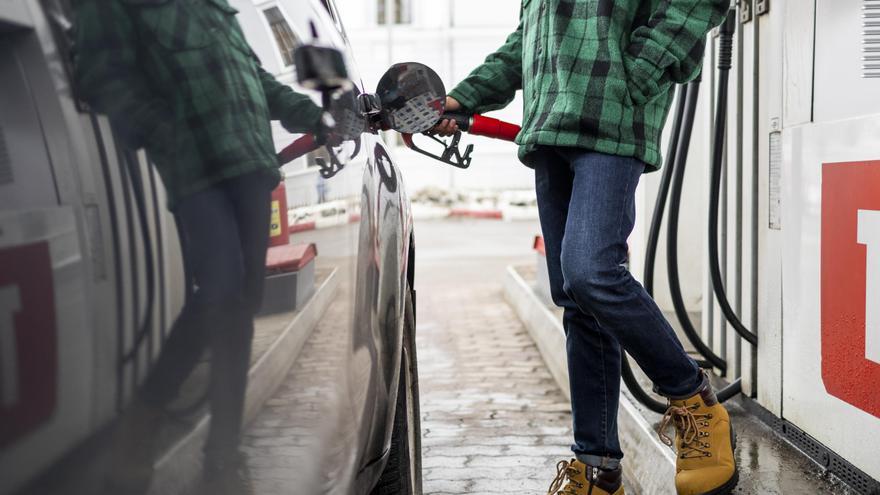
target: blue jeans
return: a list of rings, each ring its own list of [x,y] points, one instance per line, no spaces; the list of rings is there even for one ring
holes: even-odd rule
[[[153,405],[164,406],[176,398],[183,383],[193,370],[206,349],[211,349],[211,373],[209,395],[212,417],[206,450],[211,455],[226,455],[237,447],[242,416],[254,327],[252,319],[261,306],[270,223],[271,192],[278,184],[277,178],[262,172],[255,172],[230,179],[180,200],[173,213],[179,230],[187,281],[187,299],[142,390],[142,399]]]
[[[696,362],[687,355],[675,333],[652,298],[627,270],[628,239],[635,222],[635,191],[645,165],[639,160],[576,149],[542,147],[527,156],[527,163],[535,169],[537,196],[553,301],[564,310],[563,324],[566,332],[568,365],[572,404],[574,439],[573,451],[578,459],[591,466],[615,469],[623,455],[618,440],[617,419],[621,374],[621,347],[635,359],[661,393],[670,397],[694,396],[704,382]]]

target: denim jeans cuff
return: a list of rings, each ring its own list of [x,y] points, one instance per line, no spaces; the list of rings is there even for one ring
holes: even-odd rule
[[[654,392],[665,397],[670,400],[684,400],[694,396],[708,388],[711,388],[708,377],[702,370],[699,373],[700,379],[699,384],[693,389],[683,394],[670,394],[665,392],[656,385],[653,388]]]
[[[605,470],[616,470],[620,465],[620,459],[613,458],[605,456],[601,456],[585,454],[575,454],[575,457],[581,462],[589,466]]]

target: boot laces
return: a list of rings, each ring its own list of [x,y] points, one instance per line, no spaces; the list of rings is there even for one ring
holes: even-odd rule
[[[562,460],[557,463],[557,474],[555,478],[551,483],[546,495],[577,495],[577,490],[583,488],[583,484],[573,479],[573,477],[578,475],[582,472],[575,467],[568,461]],[[567,479],[568,483],[563,486]]]
[[[658,434],[661,440],[668,446],[674,445],[674,441],[666,434],[669,424],[673,425],[677,436],[680,441],[679,454],[682,459],[701,457],[711,457],[711,453],[708,449],[711,445],[701,439],[710,435],[703,429],[709,427],[709,421],[712,417],[711,413],[696,414],[695,411],[699,409],[699,403],[689,406],[670,406],[663,418],[658,429]]]

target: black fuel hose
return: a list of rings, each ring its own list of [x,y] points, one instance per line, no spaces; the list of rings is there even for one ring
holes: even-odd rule
[[[682,133],[679,142],[671,185],[671,194],[667,228],[667,266],[670,294],[675,312],[684,333],[688,340],[700,354],[723,373],[726,373],[727,365],[726,361],[705,344],[701,336],[691,321],[682,296],[679,275],[678,250],[678,232],[682,191],[690,144],[694,123],[701,79],[699,77],[688,84],[686,110],[683,116]]]
[[[677,316],[690,341],[711,361],[724,365],[721,370],[726,372],[726,361],[716,355],[706,346],[691,324],[682,300],[678,275],[677,240],[677,227],[681,198],[683,178],[693,123],[693,114],[696,104],[700,78],[688,85],[687,92],[680,87],[678,91],[678,102],[675,112],[666,168],[663,173],[653,214],[647,247],[644,283],[647,292],[653,293],[653,278],[659,233],[667,198],[672,186],[672,203],[670,207],[669,244],[667,256],[671,293]],[[725,127],[728,98],[729,72],[732,65],[732,49],[736,18],[732,9],[720,31],[719,78],[719,89],[716,103],[717,109],[712,151],[713,155],[710,197],[710,259],[713,287],[727,319],[744,339],[755,345],[758,338],[744,327],[730,307],[721,282],[717,240],[718,236],[718,209],[720,198],[720,181],[725,140]],[[666,404],[654,398],[639,385],[625,352],[622,358],[622,377],[630,391],[637,400],[654,412],[664,413]],[[724,402],[742,393],[742,379],[738,379],[716,393],[719,401]]]
[[[649,294],[653,295],[655,263],[662,223],[670,187],[682,124],[682,120],[685,110],[687,86],[681,85],[677,88],[676,105],[673,116],[673,124],[666,156],[666,165],[663,170],[650,226],[646,250],[645,264],[643,274],[643,286]]]
[[[650,410],[659,414],[664,414],[668,408],[668,404],[655,398],[643,389],[634,373],[628,358],[624,351],[621,357],[621,376],[627,388],[637,401],[641,403]]]
[[[709,217],[708,227],[709,233],[709,259],[710,277],[717,301],[725,317],[737,333],[752,346],[757,346],[757,335],[746,327],[732,309],[727,296],[721,274],[718,240],[720,189],[723,164],[726,128],[729,73],[732,65],[733,37],[736,25],[736,16],[732,10],[720,31],[719,68],[718,94],[712,153],[712,163],[710,180]]]
[[[678,143],[681,134],[682,118],[685,110],[686,86],[682,85],[677,88],[676,105],[673,116],[673,126],[671,131],[668,149],[666,155],[666,165],[663,170],[650,226],[646,252],[643,285],[648,293],[653,296],[653,289],[655,265],[659,237],[668,196]],[[624,351],[621,357],[621,364],[622,378],[631,394],[650,410],[662,415],[669,406],[664,402],[656,399],[642,388],[635,375],[628,357]]]
[[[723,123],[726,117],[726,111],[728,104],[728,81],[729,71],[732,65],[732,50],[734,29],[737,18],[735,10],[731,10],[724,24],[721,28],[719,66],[720,73],[716,104],[718,110],[713,142],[713,156],[716,164],[721,163],[717,158],[723,156],[724,144],[724,130]],[[692,130],[693,120],[684,123],[681,147],[678,152],[677,160],[681,166],[676,168],[672,185],[667,255],[670,284],[674,305],[681,294],[677,282],[678,275],[677,244],[677,226],[681,197],[681,188],[690,136],[684,136]],[[742,390],[742,379],[738,379],[716,392],[717,400],[724,402],[740,394]],[[686,333],[697,348],[708,359],[713,360],[714,353],[709,354],[703,353],[701,349],[708,349],[696,331],[688,332],[686,327]],[[710,206],[713,202],[717,208],[721,187],[710,190]],[[713,244],[710,236],[710,259],[712,255],[712,245],[717,256],[717,241]],[[682,303],[680,308],[676,307],[676,313],[685,308]],[[689,321],[685,310],[684,321]],[[719,369],[726,373],[726,366]],[[691,84],[699,84],[699,78]],[[731,316],[725,313],[729,321]],[[715,216],[710,218],[717,218],[717,209]],[[693,95],[696,99],[696,90]],[[717,167],[712,167],[714,172]],[[726,361],[720,360],[726,365]]]
[[[149,337],[148,345],[152,346],[153,321],[156,291],[155,268],[152,243],[152,238],[148,221],[147,200],[143,179],[141,175],[137,155],[133,152],[127,151],[121,154],[120,159],[124,162],[128,172],[128,176],[134,195],[134,202],[137,213],[143,247],[146,279],[146,303],[142,321],[136,332],[130,351],[123,358],[124,363],[136,360],[144,342]],[[132,255],[136,257],[136,250],[132,247]],[[136,371],[133,375],[137,375]]]
[[[737,20],[736,11],[731,9],[720,31],[719,76],[719,85],[716,97],[716,121],[713,133],[713,174],[717,175],[717,187],[710,189],[710,215],[713,202],[716,208],[715,215],[709,217],[717,220],[717,210],[720,194],[720,169],[717,165],[721,166],[725,141],[724,125],[728,103],[728,94],[729,72],[732,65],[732,56],[733,36]],[[681,197],[681,184],[687,152],[686,146],[683,151],[679,150],[678,160],[683,166],[676,169],[671,192],[670,219],[668,238],[677,242],[677,226],[673,229],[673,217],[676,224]],[[742,390],[742,379],[738,379],[716,392],[717,400],[724,402],[740,394]],[[668,249],[670,288],[672,289],[673,274],[677,277],[677,243],[670,242]],[[717,223],[715,223],[715,243],[712,242],[712,228],[710,225],[710,266],[714,261],[717,269]],[[689,132],[688,125],[692,128],[693,122],[685,123],[684,132]],[[694,331],[694,335],[704,348],[708,348]],[[724,314],[730,322],[733,315],[732,311]],[[672,290],[674,301],[676,295],[680,296],[680,291]],[[683,135],[682,144],[687,145],[690,139],[685,140]],[[712,355],[704,354],[710,360]],[[726,372],[726,366],[721,372]],[[720,269],[718,273],[720,281]]]
[[[680,85],[677,90],[676,99],[676,105],[670,138],[666,156],[666,165],[663,170],[650,226],[646,250],[643,284],[647,292],[653,296],[654,275],[656,258],[660,234],[673,176],[676,169],[678,152],[683,126],[683,120],[687,109],[689,85]],[[696,360],[701,368],[712,368],[713,364],[706,359]],[[682,326],[689,324],[689,320],[680,322]],[[681,300],[680,288],[676,296]],[[697,99],[693,99],[692,104],[696,103]],[[678,313],[677,318],[682,319]]]
[[[652,217],[647,245],[644,275],[644,287],[649,294],[653,295],[655,265],[663,219],[671,185],[678,183],[673,192],[673,204],[670,210],[670,221],[676,224],[669,229],[670,250],[667,254],[668,258],[671,296],[676,309],[676,315],[692,344],[703,356],[706,350],[726,367],[726,363],[708,349],[691,323],[683,302],[678,275],[677,243],[678,231],[677,227],[682,189],[681,185],[687,158],[699,93],[700,78],[688,84],[680,86],[677,91],[677,98],[666,161]],[[623,353],[621,365],[622,379],[635,399],[654,412],[661,414],[665,412],[668,406],[665,402],[658,400],[642,388],[635,375],[627,355]],[[706,361],[700,363],[701,367],[706,367]]]
[[[678,275],[677,241],[678,235],[677,227],[681,200],[683,176],[689,148],[699,90],[700,78],[680,88],[678,92],[679,100],[674,119],[669,153],[667,155],[667,166],[661,179],[660,189],[652,219],[646,256],[645,287],[649,293],[653,293],[653,274],[659,235],[668,194],[671,186],[670,225],[668,233],[669,242],[667,257],[671,294],[676,310],[676,314],[689,339],[701,354],[708,358],[713,355],[725,365],[721,370],[726,372],[726,362],[709,350],[709,355],[701,352],[708,349],[691,323],[683,302]],[[633,397],[654,413],[663,414],[667,410],[668,404],[655,398],[642,388],[635,375],[625,352],[622,356],[621,371],[623,380]],[[741,392],[741,380],[738,379],[716,393],[717,399],[723,403]]]

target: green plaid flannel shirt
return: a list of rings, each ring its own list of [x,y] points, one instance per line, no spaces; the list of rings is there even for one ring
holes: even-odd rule
[[[730,0],[523,0],[519,27],[499,50],[491,55],[449,94],[467,109],[480,113],[501,108],[509,104],[519,88],[524,90],[524,127],[518,138],[521,159],[537,145],[572,147],[637,158],[645,162],[649,171],[656,170],[661,166],[660,138],[671,102],[674,84],[690,81],[700,73],[707,32],[722,22],[730,6]]]
[[[117,130],[131,147],[145,147],[161,176],[169,194],[169,208],[182,197],[207,188],[222,180],[260,170],[280,177],[269,120],[279,120],[289,132],[312,132],[319,127],[321,109],[308,98],[279,83],[263,69],[247,42],[235,17],[237,11],[224,0],[74,0],[76,37],[75,74],[80,94],[98,111],[108,114]]]

